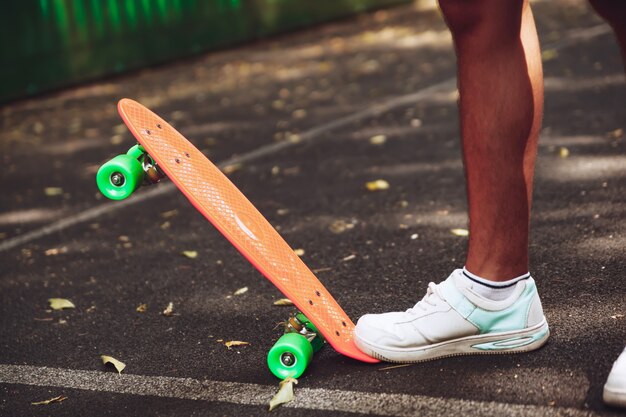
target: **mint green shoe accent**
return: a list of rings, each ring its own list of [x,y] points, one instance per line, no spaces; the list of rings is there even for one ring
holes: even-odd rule
[[[442,293],[448,303],[462,316],[476,326],[479,330],[480,334],[521,330],[527,327],[527,319],[530,306],[536,294],[536,287],[533,281],[528,281],[524,290],[518,299],[510,306],[498,311],[490,311],[482,309],[472,303],[459,291],[451,280],[447,280],[438,285]]]
[[[541,329],[536,334],[520,337],[515,337],[494,342],[483,343],[483,344],[472,345],[472,348],[489,351],[505,350],[509,350],[517,348],[531,344],[540,340],[545,337],[549,330],[547,326]]]
[[[529,281],[517,301],[507,308],[499,311],[488,311],[477,308],[466,318],[478,327],[482,333],[503,332],[524,329],[527,325],[528,312],[533,299],[536,294],[536,288],[533,282]]]

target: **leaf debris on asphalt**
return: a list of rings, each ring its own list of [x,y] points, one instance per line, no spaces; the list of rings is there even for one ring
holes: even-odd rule
[[[298,383],[297,379],[289,377],[279,383],[279,389],[270,401],[269,404],[269,411],[271,411],[282,404],[284,404],[293,401],[294,395],[293,386]]]
[[[305,250],[300,248],[294,250],[294,253],[299,256],[303,256],[305,254]]]
[[[185,250],[187,251],[182,251],[181,254],[182,255],[190,259],[194,259],[197,258],[199,252],[191,250]]]
[[[340,219],[333,221],[333,223],[329,226],[329,230],[333,233],[336,234],[340,234],[348,230],[354,229],[356,222],[356,220],[348,221]]]
[[[545,49],[541,54],[542,61],[545,62],[550,61],[558,57],[558,51],[555,49]]]
[[[624,131],[622,128],[618,128],[608,133],[607,136],[610,138],[617,139],[623,136],[624,135]]]
[[[356,255],[354,254],[352,254],[347,256],[341,259],[345,262],[350,261],[356,258]]]
[[[375,145],[381,145],[385,143],[387,139],[388,138],[384,135],[380,134],[381,135],[376,135],[371,137],[369,140],[370,144]]]
[[[144,303],[143,303],[136,307],[136,312],[138,312],[142,313],[147,311],[148,307],[148,305]]]
[[[469,231],[466,229],[458,228],[454,228],[456,229],[451,229],[450,231],[453,235],[463,237],[469,236]]]
[[[240,163],[234,163],[236,164],[231,164],[226,166],[222,168],[223,173],[228,175],[233,173],[241,169],[243,165]]]
[[[272,304],[275,306],[293,306],[294,304],[290,299],[286,298],[282,298],[282,299],[277,300]]]
[[[178,216],[178,209],[175,209],[171,210],[160,213],[160,216],[165,219],[168,219],[176,216],[177,214]]]
[[[54,310],[60,310],[68,308],[75,308],[75,306],[70,300],[61,298],[50,298],[48,300],[50,307]]]
[[[236,296],[241,295],[247,292],[248,291],[248,287],[241,287],[232,294]]]
[[[249,342],[241,341],[228,341],[223,343],[230,351],[233,346],[242,346],[251,344]],[[220,340],[217,341],[221,341],[221,338]]]
[[[68,249],[68,248],[64,246],[60,248],[53,248],[49,249],[44,252],[46,256],[55,256],[61,254],[67,253]]]
[[[31,402],[31,405],[47,405],[53,403],[60,403],[65,400],[69,398],[63,395],[59,395],[59,396],[51,398],[47,400],[36,402]]]
[[[382,179],[378,179],[378,180],[367,182],[365,186],[370,191],[376,191],[389,189],[390,185],[389,184],[386,180]]]
[[[45,195],[49,197],[58,196],[63,194],[63,189],[60,187],[45,187],[44,191]]]
[[[124,368],[125,370],[126,364],[110,356],[106,355],[101,355],[101,359],[104,365],[110,364],[114,366],[114,367],[120,375]]]
[[[174,307],[173,302],[169,302],[167,306],[163,311],[162,313],[163,315],[168,317],[173,315],[174,313],[173,314]]]

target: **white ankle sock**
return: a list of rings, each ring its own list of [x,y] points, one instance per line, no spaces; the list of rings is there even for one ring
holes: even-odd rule
[[[530,278],[530,272],[506,281],[497,282],[489,280],[471,273],[464,266],[462,275],[467,280],[471,282],[472,290],[484,298],[494,301],[500,301],[509,297],[513,292],[517,283],[517,282]]]

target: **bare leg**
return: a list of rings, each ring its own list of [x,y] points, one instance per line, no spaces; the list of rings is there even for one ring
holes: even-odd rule
[[[590,3],[600,16],[604,18],[609,23],[613,29],[620,47],[621,49],[622,57],[626,67],[626,2],[622,0],[590,0]]]
[[[460,95],[460,121],[467,186],[470,223],[470,235],[466,266],[469,271],[486,278],[498,281],[511,279],[528,271],[529,220],[532,195],[532,186],[537,144],[543,109],[542,71],[539,46],[532,13],[526,0],[440,0],[441,9],[453,35],[458,61],[458,80]]]
[[[613,29],[620,47],[625,67],[626,69],[626,2],[615,0],[590,0],[591,4],[601,17],[602,17],[610,24]],[[626,394],[624,394],[626,387],[626,381],[623,376],[626,376],[626,348],[614,363],[603,389],[603,399],[605,403],[618,407],[626,407]]]

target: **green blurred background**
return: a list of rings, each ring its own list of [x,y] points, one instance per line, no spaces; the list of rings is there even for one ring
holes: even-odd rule
[[[150,65],[321,22],[376,8],[408,1],[406,0],[24,0],[4,2],[0,22],[0,103],[29,96],[67,85]]]

